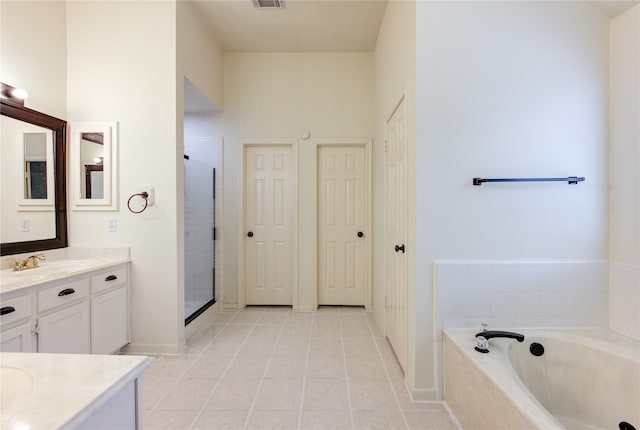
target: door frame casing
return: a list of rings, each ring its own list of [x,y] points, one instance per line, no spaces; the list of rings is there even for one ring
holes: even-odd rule
[[[241,150],[239,164],[239,189],[241,193],[241,197],[238,202],[238,212],[241,217],[237,227],[237,280],[237,307],[241,309],[246,307],[246,288],[244,276],[245,268],[245,233],[247,229],[245,211],[246,188],[245,178],[247,147],[278,147],[289,146],[291,150],[291,180],[293,213],[291,231],[291,257],[292,307],[296,307],[299,301],[298,268],[298,183],[298,140],[291,138],[241,138],[240,143]]]
[[[314,296],[313,308],[318,309],[318,251],[317,247],[319,242],[318,207],[318,155],[320,147],[327,146],[343,147],[346,146],[359,146],[364,147],[364,152],[365,158],[364,162],[365,172],[365,207],[367,211],[363,228],[367,236],[366,251],[365,249],[366,263],[365,272],[366,276],[365,287],[365,310],[368,311],[372,310],[372,241],[372,178],[372,138],[313,138],[310,143],[314,146],[313,153],[313,175],[314,179],[313,194],[313,200],[314,204],[313,217],[314,232],[312,245],[314,262],[313,285]]]

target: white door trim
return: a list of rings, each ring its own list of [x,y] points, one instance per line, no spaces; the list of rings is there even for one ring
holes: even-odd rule
[[[365,201],[365,205],[367,209],[366,224],[364,227],[365,234],[369,235],[369,239],[372,239],[372,138],[316,138],[311,140],[311,144],[314,146],[313,155],[313,176],[314,180],[313,195],[314,208],[313,213],[313,225],[315,226],[312,245],[313,249],[314,265],[313,282],[314,300],[313,305],[314,309],[318,309],[318,256],[317,252],[318,238],[318,221],[317,217],[318,205],[318,171],[317,167],[319,147],[324,146],[362,146],[365,150],[365,176],[366,180]],[[373,240],[367,240],[366,259],[365,310],[372,310],[372,288],[371,284],[372,278],[371,272],[372,266],[372,246]]]
[[[292,270],[292,303],[294,308],[298,305],[299,299],[298,264],[298,220],[299,216],[298,207],[298,140],[290,138],[240,138],[241,149],[239,163],[239,182],[240,197],[238,203],[238,214],[240,214],[241,218],[237,225],[237,277],[238,281],[237,286],[237,305],[239,309],[246,307],[246,287],[244,283],[244,266],[245,256],[244,237],[246,230],[246,223],[244,210],[245,206],[245,182],[246,150],[248,147],[267,146],[290,146],[292,151],[292,198],[294,215],[292,218],[292,258],[291,262]]]

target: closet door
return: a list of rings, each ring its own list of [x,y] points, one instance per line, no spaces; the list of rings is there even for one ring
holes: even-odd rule
[[[324,145],[318,147],[318,188],[317,192],[318,198],[318,305],[347,305],[364,306],[368,282],[367,245],[368,238],[367,225],[368,214],[367,207],[367,180],[365,160],[365,147],[361,145]]]
[[[407,141],[405,100],[403,100],[396,109],[386,125],[385,138],[386,157],[385,230],[385,268],[386,276],[385,307],[385,333],[402,367],[406,372],[407,356],[408,319],[407,298],[408,294],[407,281],[406,236],[407,203],[406,186],[406,163],[407,159],[406,150]]]
[[[246,305],[292,305],[292,299],[294,218],[297,214],[293,207],[293,182],[292,149],[291,145],[253,145],[245,147],[244,190],[244,276]]]

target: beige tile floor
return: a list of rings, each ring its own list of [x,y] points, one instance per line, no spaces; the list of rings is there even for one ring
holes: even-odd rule
[[[285,308],[250,308],[236,312],[212,312],[205,325],[192,336],[180,355],[160,355],[144,377],[143,393],[144,425],[145,430],[166,429],[228,429],[232,430],[253,429],[411,429],[456,430],[456,426],[442,403],[435,402],[417,403],[411,401],[404,387],[402,372],[389,345],[378,329],[372,315],[358,308],[322,308],[317,312],[297,313]]]

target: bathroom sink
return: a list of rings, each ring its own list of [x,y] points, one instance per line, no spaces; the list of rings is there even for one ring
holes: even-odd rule
[[[54,272],[70,272],[84,269],[96,264],[96,260],[90,259],[79,259],[77,260],[58,260],[48,261],[41,263],[40,267],[30,270],[36,270],[41,269],[48,270]]]
[[[32,373],[25,369],[18,367],[3,365],[0,368],[0,411],[3,421],[10,419],[13,411],[23,403],[28,400],[33,390],[35,378]]]
[[[5,269],[0,272],[0,284],[6,287],[18,283],[42,281],[52,276],[83,270],[98,264],[100,260],[92,259],[79,259],[77,260],[59,260],[45,261],[40,263],[39,267],[31,269],[27,269],[20,271],[14,271],[11,269]]]

